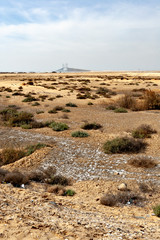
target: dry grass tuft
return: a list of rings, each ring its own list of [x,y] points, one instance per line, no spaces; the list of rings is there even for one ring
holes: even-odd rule
[[[152,158],[151,158],[147,156],[140,156],[136,157],[131,158],[133,159],[128,160],[128,164],[133,166],[135,167],[148,168],[152,168],[158,165],[157,164]]]

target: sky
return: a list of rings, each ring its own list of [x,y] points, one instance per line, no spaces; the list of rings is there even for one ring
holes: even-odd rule
[[[33,0],[0,0],[0,72],[11,71],[23,71],[48,72],[56,70],[62,67],[62,65],[67,63],[69,67],[100,71],[140,70],[147,71],[160,70],[160,0]]]

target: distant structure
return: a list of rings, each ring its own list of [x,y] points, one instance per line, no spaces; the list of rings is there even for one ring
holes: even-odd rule
[[[61,73],[70,73],[68,72],[72,73],[71,72],[73,73],[76,72],[74,73],[79,72],[87,72],[91,70],[78,69],[76,68],[70,68],[69,69],[68,64],[64,64],[63,63],[62,68],[59,69],[54,72]]]

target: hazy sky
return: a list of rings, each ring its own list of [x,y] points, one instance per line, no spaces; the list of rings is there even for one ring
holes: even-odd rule
[[[62,67],[62,63],[68,63],[69,67],[80,68],[94,70],[160,70],[160,0],[0,0],[0,71],[52,71]]]

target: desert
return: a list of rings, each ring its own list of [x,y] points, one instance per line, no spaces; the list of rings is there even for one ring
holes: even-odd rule
[[[5,239],[19,240],[23,239],[30,240],[34,239],[49,240],[81,240],[156,239],[160,239],[160,149],[160,72],[121,72],[51,73],[0,73],[0,165],[0,187],[0,238]],[[22,155],[16,158],[17,152]]]

